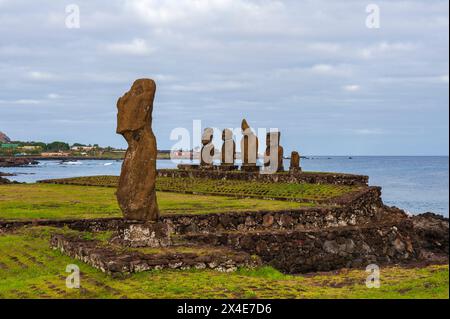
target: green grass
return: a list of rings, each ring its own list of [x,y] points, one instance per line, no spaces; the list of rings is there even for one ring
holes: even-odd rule
[[[115,189],[103,187],[90,187],[67,185],[39,184],[12,184],[10,185],[0,185],[0,220],[10,219],[54,219],[122,217],[115,195]],[[217,212],[259,210],[273,210],[292,209],[311,205],[292,202],[255,199],[240,199],[231,197],[195,195],[163,192],[158,192],[157,197],[162,216],[166,214],[185,213],[200,214]]]
[[[0,234],[0,298],[449,298],[449,278],[448,265],[437,265],[420,268],[403,268],[397,267],[381,268],[381,289],[367,289],[364,283],[367,273],[363,270],[343,270],[336,272],[294,276],[285,275],[270,267],[263,267],[256,269],[241,269],[234,273],[224,273],[208,270],[168,270],[145,272],[118,279],[109,276],[79,261],[63,255],[58,251],[49,248],[49,234],[54,231],[63,231],[45,227],[37,227],[21,230],[13,234]],[[68,289],[65,285],[67,264],[77,264],[81,271],[81,289]]]
[[[203,194],[245,197],[278,199],[304,202],[320,202],[330,200],[361,189],[361,187],[355,186],[324,184],[319,184],[275,182],[212,179],[200,178],[181,178],[157,177],[156,188],[158,191]],[[87,177],[81,177],[49,180],[45,182],[62,184],[94,186],[117,187],[118,181],[118,176],[89,176]]]

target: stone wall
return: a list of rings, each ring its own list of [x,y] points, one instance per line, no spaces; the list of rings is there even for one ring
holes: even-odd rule
[[[326,184],[345,185],[349,185],[368,186],[368,176],[362,175],[345,174],[337,173],[323,173],[301,172],[284,172],[272,174],[260,174],[256,172],[226,171],[207,169],[159,169],[157,172],[158,176],[176,178],[180,177],[185,178],[189,177],[194,178],[223,179],[240,180],[270,182],[301,183]]]
[[[162,269],[166,268],[173,269],[203,269],[207,268],[225,272],[235,271],[239,267],[255,267],[260,265],[260,260],[242,251],[222,250],[219,254],[216,250],[208,254],[184,253],[177,252],[171,253],[146,254],[138,251],[125,251],[122,249],[118,250],[112,245],[107,246],[101,245],[96,240],[88,240],[75,236],[57,234],[52,235],[50,244],[52,248],[59,250],[69,256],[80,260],[102,271],[112,275],[120,275],[154,269]]]
[[[407,215],[402,211],[388,211],[383,205],[380,198],[380,187],[369,187],[363,191],[352,195],[344,206],[317,207],[304,207],[290,210],[234,212],[202,214],[182,214],[164,215],[159,219],[162,223],[167,224],[171,233],[176,234],[184,234],[190,232],[214,232],[224,230],[237,230],[241,231],[256,230],[300,230],[357,225],[366,225],[374,223],[393,221],[401,219]],[[24,226],[31,225],[62,227],[67,226],[74,230],[89,231],[117,230],[124,224],[129,225],[139,223],[135,221],[126,221],[121,218],[101,218],[84,220],[78,219],[58,220],[0,221],[0,233]]]
[[[226,232],[215,234],[194,234],[185,236],[188,240],[221,246],[225,246],[257,255],[266,263],[286,273],[300,273],[316,271],[327,271],[345,267],[364,267],[372,263],[380,265],[416,260],[420,252],[416,249],[411,236],[413,230],[411,221],[405,221],[394,225],[384,225],[373,227],[347,227],[331,228],[327,230],[305,231],[287,231],[269,232],[265,231],[245,232]]]
[[[340,206],[336,205],[327,207],[304,207],[296,209],[275,211],[257,211],[199,214],[182,214],[164,215],[160,218],[161,222],[168,225],[171,234],[185,234],[189,232],[214,232],[224,230],[232,231],[237,230],[241,231],[258,230],[306,230],[311,229],[360,225],[360,226],[383,222],[393,222],[407,217],[402,210],[389,209],[383,205],[380,196],[382,190],[378,187],[369,187],[358,193],[352,194],[346,200],[346,205]],[[135,221],[126,221],[121,218],[101,218],[84,220],[78,219],[58,220],[0,221],[0,233],[24,226],[31,225],[62,227],[67,226],[74,230],[89,231],[117,230],[125,224],[129,225],[139,223]]]

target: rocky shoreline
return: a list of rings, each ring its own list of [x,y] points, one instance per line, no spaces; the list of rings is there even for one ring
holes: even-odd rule
[[[23,158],[10,157],[6,158],[0,158],[0,167],[21,167],[31,165],[37,165],[38,163],[37,161],[31,158]]]

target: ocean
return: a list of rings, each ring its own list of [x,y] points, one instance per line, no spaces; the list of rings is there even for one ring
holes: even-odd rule
[[[363,174],[369,176],[369,185],[382,186],[382,197],[385,204],[392,206],[396,206],[414,214],[426,212],[433,212],[449,217],[449,157],[445,156],[440,157],[422,156],[424,157],[396,156],[312,156],[301,160],[302,169],[306,171],[340,172],[345,173]],[[35,166],[8,168],[0,168],[0,171],[8,173],[16,173],[19,175],[7,178],[21,182],[33,183],[38,180],[93,175],[119,175],[122,161],[109,160],[83,160],[71,162],[49,161],[41,161]],[[169,160],[158,160],[157,164],[158,168],[175,168],[177,163]],[[289,161],[285,160],[285,168],[289,167]]]

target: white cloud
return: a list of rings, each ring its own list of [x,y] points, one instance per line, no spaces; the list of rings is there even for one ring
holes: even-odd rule
[[[364,48],[359,51],[359,55],[363,58],[368,59],[375,57],[382,54],[387,54],[395,52],[406,52],[414,50],[416,47],[416,45],[409,43],[396,42],[394,43],[385,42],[381,42],[374,45]]]
[[[280,30],[279,23],[283,21],[282,14],[284,11],[284,4],[280,1],[257,1],[235,0],[210,0],[206,1],[198,0],[130,0],[125,2],[125,9],[138,17],[146,23],[159,28],[175,28],[182,29],[188,27],[198,26],[201,31],[233,29],[243,32],[250,31],[264,30],[268,31],[276,29]],[[205,28],[205,23],[211,23],[212,28]],[[283,31],[287,32],[290,30],[286,29]]]
[[[385,132],[383,130],[379,129],[356,129],[352,131],[359,135],[378,135],[385,134]]]
[[[0,104],[9,105],[9,104],[24,105],[29,105],[40,104],[41,102],[40,100],[32,99],[19,99],[17,100],[0,100]]]
[[[318,65],[314,65],[311,69],[313,69],[311,70],[317,73],[330,73],[330,72],[335,70],[335,69],[332,65],[324,64],[316,64]]]
[[[170,89],[175,91],[192,92],[201,92],[222,91],[237,90],[245,88],[247,84],[242,82],[236,81],[223,81],[213,82],[209,81],[207,82],[196,82],[185,84],[180,84],[170,85]]]
[[[60,95],[55,93],[51,93],[46,96],[50,99],[56,99],[60,98]]]
[[[336,53],[341,50],[341,46],[339,44],[335,43],[324,43],[318,42],[316,43],[311,43],[307,45],[307,48],[312,51],[316,51],[322,53]]]
[[[360,90],[360,85],[354,84],[350,84],[352,85],[346,85],[342,88],[346,91],[351,92],[355,92]]]
[[[138,38],[134,38],[131,42],[119,43],[113,43],[105,45],[106,50],[112,53],[119,54],[142,55],[146,55],[152,53],[155,49],[151,47],[147,44],[145,40]]]
[[[52,74],[47,72],[33,71],[29,71],[26,76],[30,79],[35,80],[39,80],[37,81],[44,80],[50,80],[55,78],[55,75]]]
[[[351,75],[352,71],[350,66],[348,65],[342,65],[320,64],[316,64],[311,67],[311,71],[315,74],[322,75],[345,76]]]

